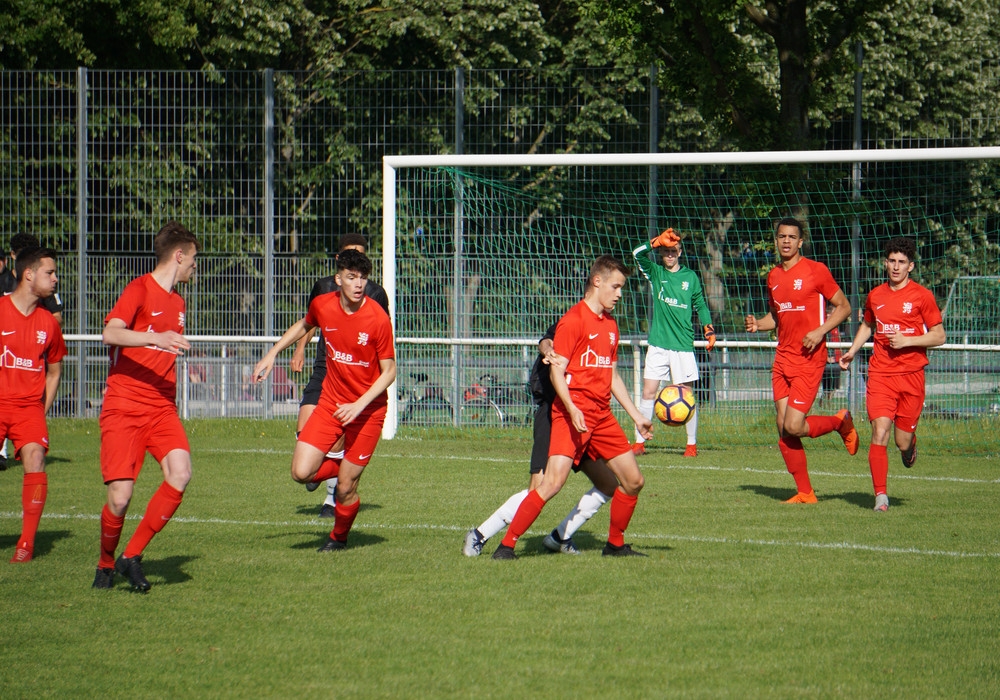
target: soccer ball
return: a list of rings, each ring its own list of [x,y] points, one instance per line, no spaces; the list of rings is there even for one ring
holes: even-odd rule
[[[668,385],[661,390],[654,402],[654,414],[660,421],[669,426],[678,427],[687,423],[694,414],[696,403],[695,395],[691,388],[683,385]]]

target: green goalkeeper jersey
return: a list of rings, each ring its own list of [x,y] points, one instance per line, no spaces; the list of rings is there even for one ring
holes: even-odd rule
[[[650,245],[646,243],[633,250],[633,255],[640,269],[652,287],[653,303],[653,313],[648,340],[649,344],[664,349],[691,353],[694,348],[694,329],[692,323],[692,307],[697,313],[701,326],[712,324],[710,312],[704,298],[701,282],[694,271],[682,265],[674,272],[670,272],[661,264],[652,260],[649,255]]]

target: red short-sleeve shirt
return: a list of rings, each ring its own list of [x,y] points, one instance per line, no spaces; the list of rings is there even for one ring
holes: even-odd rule
[[[20,407],[40,403],[44,400],[46,368],[46,363],[59,363],[67,352],[60,327],[53,314],[39,305],[26,317],[14,304],[10,296],[3,296],[0,300],[0,343],[2,347],[2,362],[0,366],[0,396],[5,404],[12,407]]]

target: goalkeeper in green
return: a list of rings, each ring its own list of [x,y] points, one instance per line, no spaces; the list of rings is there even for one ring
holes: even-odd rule
[[[708,352],[713,348],[716,338],[709,309],[705,301],[701,283],[696,273],[678,262],[682,253],[681,239],[671,227],[657,237],[633,249],[633,255],[641,271],[652,287],[653,311],[649,334],[641,399],[638,407],[645,416],[652,418],[654,401],[661,383],[690,385],[700,379],[694,351],[693,308],[702,326]],[[695,408],[695,413],[686,425],[687,443],[684,457],[697,457],[697,434],[698,416]],[[646,453],[642,436],[637,433],[633,451],[638,456]],[[660,257],[662,264],[655,263],[648,254],[651,249]]]

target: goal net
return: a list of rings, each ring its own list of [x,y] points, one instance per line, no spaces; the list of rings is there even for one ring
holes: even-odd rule
[[[774,264],[773,233],[776,219],[794,215],[808,226],[804,254],[827,264],[856,311],[831,340],[850,344],[867,291],[885,280],[883,244],[892,236],[908,236],[918,243],[918,261],[912,277],[932,290],[945,313],[949,344],[931,352],[921,447],[994,451],[994,429],[1000,425],[1000,326],[997,281],[1000,265],[1000,148],[736,154],[386,157],[385,162],[383,277],[393,302],[401,373],[389,429],[524,425],[530,415],[530,399],[523,388],[539,336],[581,297],[589,265],[597,255],[610,254],[635,267],[631,251],[669,226],[683,235],[683,263],[700,274],[719,340],[711,355],[697,342],[701,378],[696,388],[701,410],[699,442],[707,447],[774,443],[770,381],[773,338],[743,332],[744,315],[766,313],[765,275]],[[639,389],[651,305],[650,288],[642,276],[634,274],[615,313],[623,338],[618,370],[635,394]],[[866,355],[847,372],[831,367],[814,411],[832,413],[846,406],[863,418]],[[661,427],[652,445],[683,448],[683,432]]]

